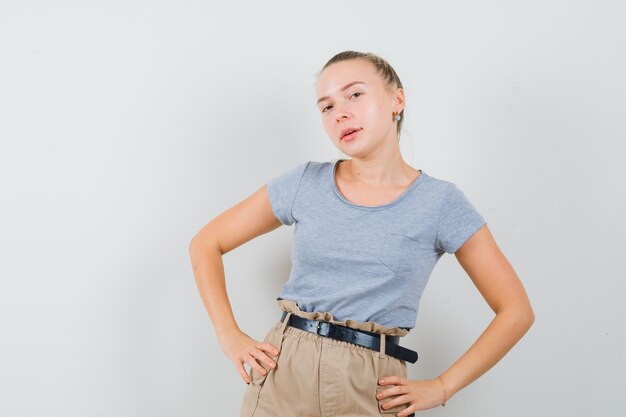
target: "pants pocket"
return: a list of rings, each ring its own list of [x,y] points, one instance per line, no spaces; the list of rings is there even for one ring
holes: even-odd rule
[[[253,382],[249,383],[244,395],[240,411],[239,417],[251,417],[256,409],[258,402],[259,395],[262,384],[257,383]]]
[[[381,400],[377,398],[378,404],[379,412],[384,415],[394,415],[399,412],[407,408],[407,404],[402,404],[394,406],[395,407],[385,409],[381,406],[394,399],[398,396],[392,396],[390,397],[386,397]],[[378,384],[376,392],[378,394],[379,392],[384,391],[391,388],[395,386],[395,385],[390,384],[382,386]]]
[[[267,366],[264,362],[260,362],[260,365],[267,371],[263,375],[254,368],[250,369],[251,382],[248,385],[243,398],[241,407],[239,417],[252,417],[258,405],[261,390],[267,377],[274,369]],[[280,323],[278,323],[272,327],[265,336],[263,341],[271,343],[279,349],[279,355],[276,357],[269,355],[276,364],[282,352],[282,342],[283,334],[279,332],[279,327]]]
[[[268,331],[264,338],[263,342],[271,344],[279,350],[279,353],[276,357],[272,354],[265,352],[273,362],[278,363],[280,357],[282,352],[282,341],[285,335],[280,332],[280,323],[277,323]],[[274,371],[274,368],[270,367],[266,362],[257,360],[257,363],[266,370],[265,374],[258,372],[255,368],[251,368],[250,373],[252,382],[250,384],[255,384],[262,385],[269,374]]]
[[[403,378],[407,378],[407,373],[406,362],[397,358],[388,356],[387,358],[381,359],[380,366],[377,377],[379,380],[382,376],[395,375]],[[385,416],[390,416],[406,409],[410,405],[406,403],[395,406],[391,408],[385,409],[382,406],[387,403],[404,394],[400,394],[379,399],[377,398],[379,413]],[[376,395],[380,392],[390,389],[397,386],[393,384],[379,385],[377,381]]]

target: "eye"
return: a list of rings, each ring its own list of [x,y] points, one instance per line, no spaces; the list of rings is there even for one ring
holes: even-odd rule
[[[350,97],[356,96],[357,97],[358,97],[364,93],[361,92],[357,92],[353,93]],[[325,107],[320,111],[325,112],[328,108],[333,107],[330,105]]]

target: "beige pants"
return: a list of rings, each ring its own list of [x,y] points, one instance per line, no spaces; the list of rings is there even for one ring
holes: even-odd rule
[[[388,397],[382,400],[376,399],[376,393],[393,385],[380,386],[377,381],[383,376],[397,375],[407,378],[407,366],[405,361],[384,354],[384,334],[405,336],[409,331],[397,327],[389,328],[373,322],[336,321],[329,312],[303,312],[292,300],[277,300],[280,308],[288,313],[283,321],[277,321],[263,339],[280,349],[275,368],[270,368],[264,363],[260,363],[267,371],[265,376],[251,368],[252,379],[244,395],[239,417],[349,417],[392,416],[406,408],[408,404],[404,404],[385,410],[380,406],[396,397]],[[381,351],[376,351],[347,342],[326,337],[286,325],[291,314],[310,319],[323,320],[381,334]]]

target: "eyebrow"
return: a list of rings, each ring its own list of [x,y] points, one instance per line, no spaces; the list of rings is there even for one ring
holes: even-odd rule
[[[352,81],[341,88],[340,91],[344,91],[345,90],[353,85],[358,84],[366,84],[365,82],[359,81]],[[329,96],[325,96],[318,99],[316,104],[319,105],[320,102],[324,100],[329,98]]]

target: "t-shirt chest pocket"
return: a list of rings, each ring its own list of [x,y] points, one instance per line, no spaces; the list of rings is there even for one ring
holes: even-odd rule
[[[382,237],[378,259],[383,264],[390,269],[396,272],[409,272],[417,269],[418,263],[420,245],[420,241],[405,235],[395,232],[386,232]]]

